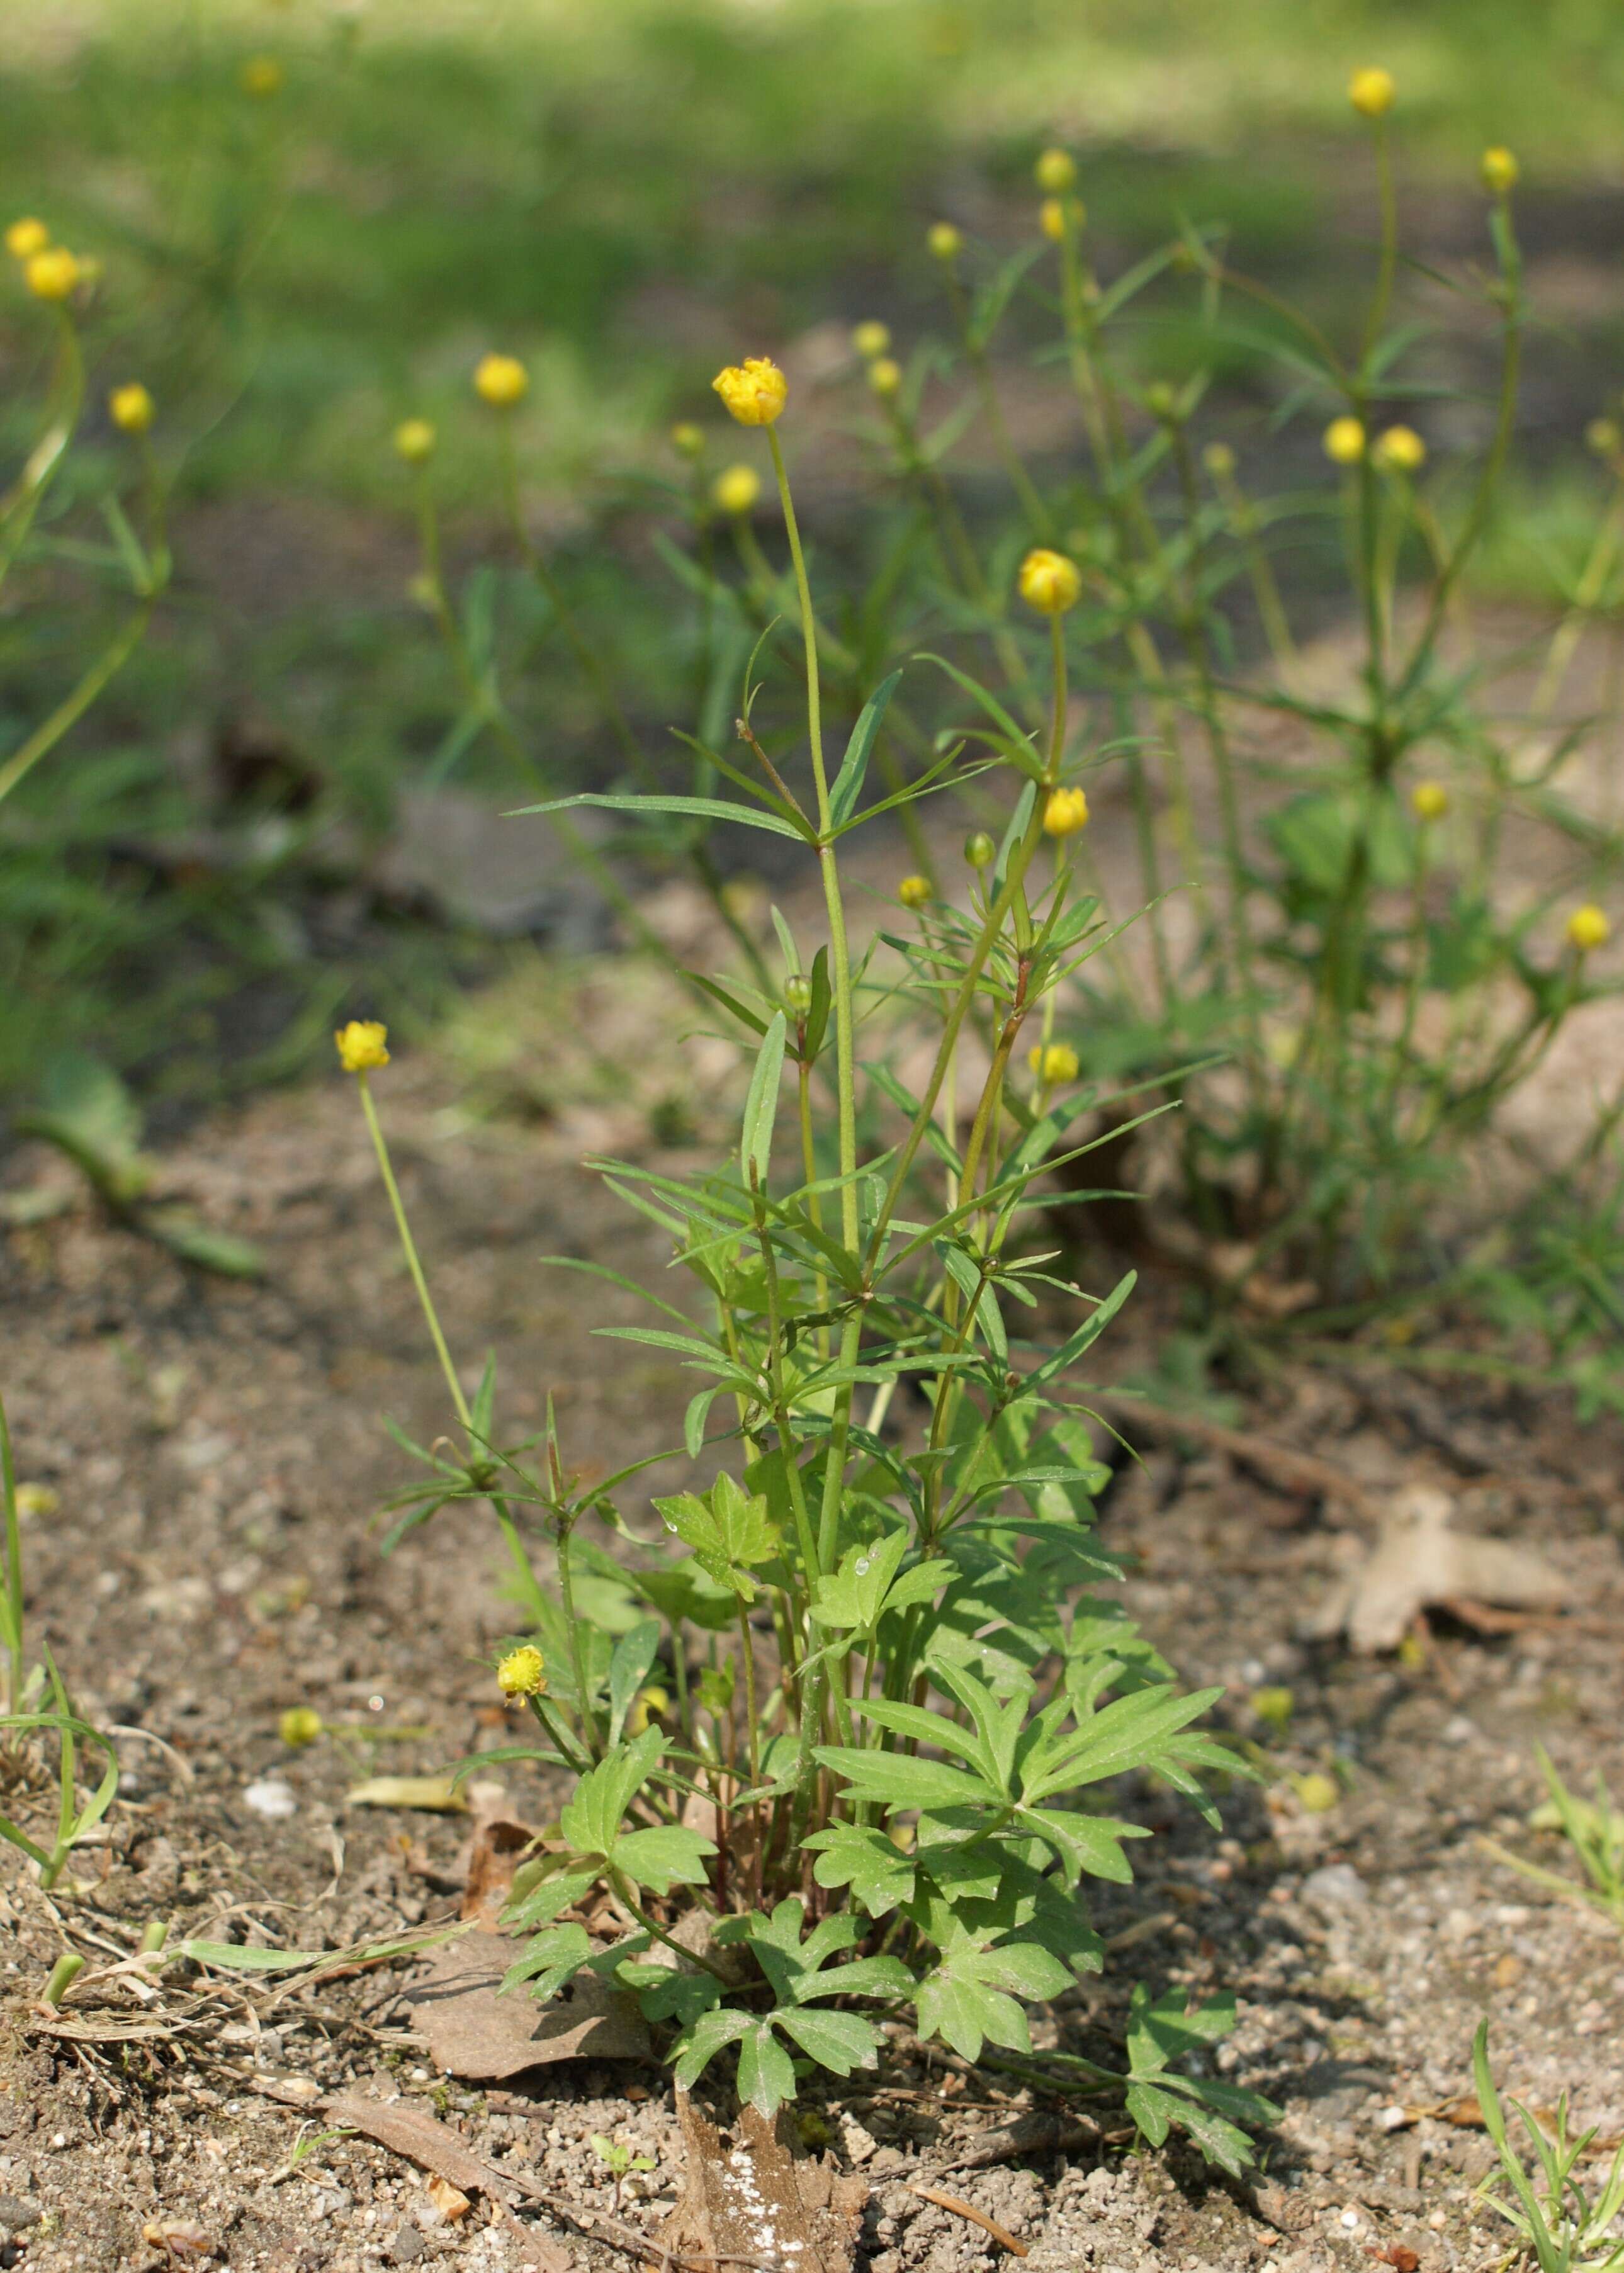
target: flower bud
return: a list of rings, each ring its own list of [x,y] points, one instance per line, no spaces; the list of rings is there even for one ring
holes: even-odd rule
[[[870,366],[868,375],[869,384],[872,392],[882,400],[894,399],[901,390],[902,373],[900,364],[893,358],[883,356],[875,359]]]
[[[1605,945],[1611,936],[1611,922],[1605,911],[1595,904],[1584,904],[1575,909],[1568,919],[1565,929],[1568,941],[1579,954],[1583,955]]]
[[[273,56],[261,55],[249,58],[243,65],[238,81],[246,94],[258,100],[269,99],[280,93],[284,84],[284,71],[281,62]]]
[[[1055,617],[1074,606],[1081,595],[1082,579],[1074,563],[1059,552],[1043,547],[1032,549],[1022,561],[1016,582],[1021,597],[1039,613]]]
[[[876,319],[869,319],[857,323],[851,334],[851,347],[857,356],[866,362],[872,362],[887,353],[891,343],[891,334],[887,325]]]
[[[319,1713],[307,1706],[288,1707],[281,1714],[278,1725],[280,1739],[288,1749],[302,1749],[315,1742],[324,1732],[325,1725]]]
[[[385,1067],[391,1060],[386,1046],[387,1029],[381,1022],[353,1020],[334,1033],[334,1039],[344,1071],[360,1073]]]
[[[1386,470],[1410,473],[1417,472],[1425,461],[1427,449],[1423,439],[1413,429],[1403,424],[1396,424],[1383,431],[1371,446],[1372,461]]]
[[[963,848],[963,856],[967,863],[977,872],[984,872],[992,866],[997,854],[997,846],[992,836],[986,830],[977,830],[967,837]]]
[[[1075,161],[1068,152],[1058,147],[1051,147],[1040,154],[1034,169],[1034,177],[1039,189],[1051,196],[1061,194],[1074,186],[1078,175]]]
[[[955,261],[962,249],[962,234],[956,226],[947,221],[938,221],[930,227],[926,238],[927,248],[932,257],[946,265]]]
[[[1480,176],[1486,188],[1496,197],[1504,197],[1515,184],[1520,176],[1520,166],[1514,154],[1503,146],[1493,146],[1485,150],[1480,160]]]
[[[393,446],[399,456],[408,465],[419,466],[426,462],[432,454],[437,442],[436,430],[429,421],[420,418],[409,418],[398,424],[393,432]]]
[[[1362,461],[1366,447],[1366,433],[1362,423],[1351,415],[1335,418],[1324,430],[1321,444],[1327,456],[1338,465],[1351,466]]]
[[[475,369],[473,384],[478,395],[492,408],[509,409],[520,402],[529,390],[529,376],[524,365],[516,356],[491,352],[482,358]]]
[[[47,249],[49,244],[49,232],[45,223],[35,216],[24,216],[13,221],[5,230],[4,242],[7,251],[17,260],[25,262]]]
[[[153,399],[146,387],[139,382],[129,382],[112,390],[109,397],[109,410],[112,422],[120,431],[133,435],[145,434],[151,427],[155,413]]]
[[[692,461],[699,459],[703,454],[705,447],[705,436],[700,426],[692,422],[680,422],[670,429],[669,438],[670,446],[678,456]]]
[[[1227,481],[1235,474],[1237,464],[1236,454],[1231,446],[1222,441],[1215,441],[1206,446],[1202,454],[1203,465],[1209,475],[1216,481]]]
[[[742,517],[751,513],[760,498],[761,487],[760,477],[752,467],[741,463],[728,467],[719,471],[711,486],[711,498],[717,509],[726,514]]]
[[[1045,833],[1058,838],[1063,838],[1082,829],[1089,820],[1089,810],[1085,791],[1080,785],[1059,787],[1050,792],[1044,809],[1043,827]]]
[[[80,284],[84,272],[80,262],[72,252],[62,247],[49,247],[29,257],[25,266],[25,280],[28,289],[36,298],[53,303],[65,302]]]
[[[910,874],[902,879],[898,886],[898,896],[903,905],[911,910],[917,910],[929,903],[933,896],[930,879],[921,874]]]
[[[1396,97],[1396,83],[1390,72],[1381,67],[1368,67],[1356,72],[1349,84],[1348,99],[1357,113],[1373,120],[1384,116],[1391,108]]]
[[[1411,792],[1411,808],[1417,818],[1426,822],[1436,821],[1447,813],[1449,804],[1448,791],[1443,784],[1435,780],[1426,779],[1417,783]]]
[[[812,1000],[812,989],[810,979],[799,971],[788,975],[783,985],[783,998],[786,1008],[797,1019],[805,1017],[811,1009]]]
[[[751,357],[741,365],[725,367],[712,383],[730,414],[741,424],[752,426],[772,425],[782,413],[787,400],[788,384],[782,371],[767,357]]]
[[[1080,1070],[1080,1061],[1077,1052],[1067,1044],[1051,1043],[1046,1046],[1034,1045],[1029,1052],[1029,1064],[1044,1087],[1075,1081]]]

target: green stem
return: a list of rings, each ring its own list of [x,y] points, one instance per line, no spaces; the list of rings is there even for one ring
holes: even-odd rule
[[[388,1149],[370,1089],[368,1075],[363,1069],[355,1076],[363,1108],[408,1264],[454,1408],[463,1429],[472,1437],[471,1414],[436,1311],[391,1163]]]

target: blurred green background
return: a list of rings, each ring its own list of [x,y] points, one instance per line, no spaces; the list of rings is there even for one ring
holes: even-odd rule
[[[647,542],[673,480],[669,422],[715,416],[706,384],[719,361],[884,315],[905,348],[940,319],[923,230],[949,214],[992,259],[1031,236],[1030,160],[1051,140],[1075,150],[1102,265],[1113,271],[1184,219],[1228,221],[1238,259],[1333,312],[1369,258],[1370,170],[1343,94],[1351,70],[1381,60],[1399,79],[1403,209],[1417,251],[1470,259],[1482,239],[1475,161],[1488,140],[1517,148],[1535,301],[1549,304],[1524,430],[1538,480],[1523,492],[1524,528],[1493,555],[1508,591],[1538,588],[1540,546],[1560,544],[1581,430],[1620,371],[1624,316],[1616,286],[1624,155],[1624,19],[1611,0],[839,0],[578,6],[554,0],[34,0],[0,42],[0,214],[36,214],[106,271],[89,337],[95,388],[138,374],[163,405],[160,444],[174,477],[178,582],[154,637],[74,741],[8,808],[0,838],[0,1095],[26,1095],[46,1049],[88,1042],[176,1107],[298,1069],[359,984],[385,986],[397,1016],[490,966],[481,931],[348,887],[393,827],[403,785],[460,780],[496,796],[495,762],[458,726],[456,690],[408,590],[415,560],[408,491],[387,437],[408,411],[437,420],[453,575],[472,608],[495,523],[492,441],[467,394],[470,367],[490,347],[524,355],[535,379],[520,425],[528,510],[652,728],[683,679],[667,581]],[[0,754],[19,741],[83,649],[96,603],[45,575],[0,614]],[[33,439],[50,342],[38,311],[7,276],[0,291],[0,452],[13,469]],[[506,627],[553,762],[588,761],[593,724],[566,659],[512,600]],[[113,477],[116,439],[95,416],[72,478],[81,505]],[[1269,397],[1242,355],[1223,374],[1239,412],[1265,434]],[[273,59],[275,93],[246,92],[245,64]],[[1176,371],[1181,346],[1170,330],[1146,351]]]

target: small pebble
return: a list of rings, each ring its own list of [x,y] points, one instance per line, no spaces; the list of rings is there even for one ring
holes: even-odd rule
[[[274,1775],[255,1781],[243,1788],[243,1797],[245,1804],[251,1811],[266,1819],[276,1819],[289,1818],[297,1812],[298,1803],[293,1791],[284,1779]]]

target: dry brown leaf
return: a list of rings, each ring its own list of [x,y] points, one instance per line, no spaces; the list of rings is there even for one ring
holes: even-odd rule
[[[770,2123],[752,2108],[745,2107],[731,2146],[683,2092],[677,2100],[686,2161],[677,2204],[658,2231],[658,2246],[673,2255],[813,2273],[849,2273],[869,2190],[865,2180],[841,2174],[830,2157],[811,2158],[801,2152],[785,2111]]]
[[[1344,1632],[1354,1649],[1368,1654],[1396,1649],[1421,1610],[1465,1600],[1523,1609],[1560,1608],[1570,1597],[1566,1581],[1540,1555],[1513,1543],[1455,1531],[1449,1527],[1454,1504],[1447,1493],[1417,1485],[1396,1496],[1384,1517],[1375,1547],[1359,1571],[1333,1587],[1306,1630],[1316,1639]]]
[[[163,2249],[171,2258],[183,2263],[206,2261],[217,2254],[218,2245],[202,2226],[190,2221],[162,2219],[146,2222],[142,2229],[143,2239],[151,2246]]]
[[[458,2222],[468,2216],[472,2206],[469,2196],[436,2172],[430,2174],[425,2189],[428,2199],[438,2218],[448,2224]]]
[[[414,2025],[424,2038],[431,2059],[443,2070],[469,2081],[500,2082],[529,2068],[573,2058],[645,2059],[651,2053],[647,2029],[632,1999],[584,1968],[548,2006],[540,2008],[522,1989],[503,1995],[498,1987],[520,1946],[506,1936],[475,1928],[457,1943],[431,1952],[425,1970],[405,1991],[414,2007]]]
[[[521,1824],[504,1819],[477,1822],[469,1853],[460,1917],[495,1932],[500,1930],[501,1912],[510,1893],[518,1863],[532,1844],[535,1834]]]

